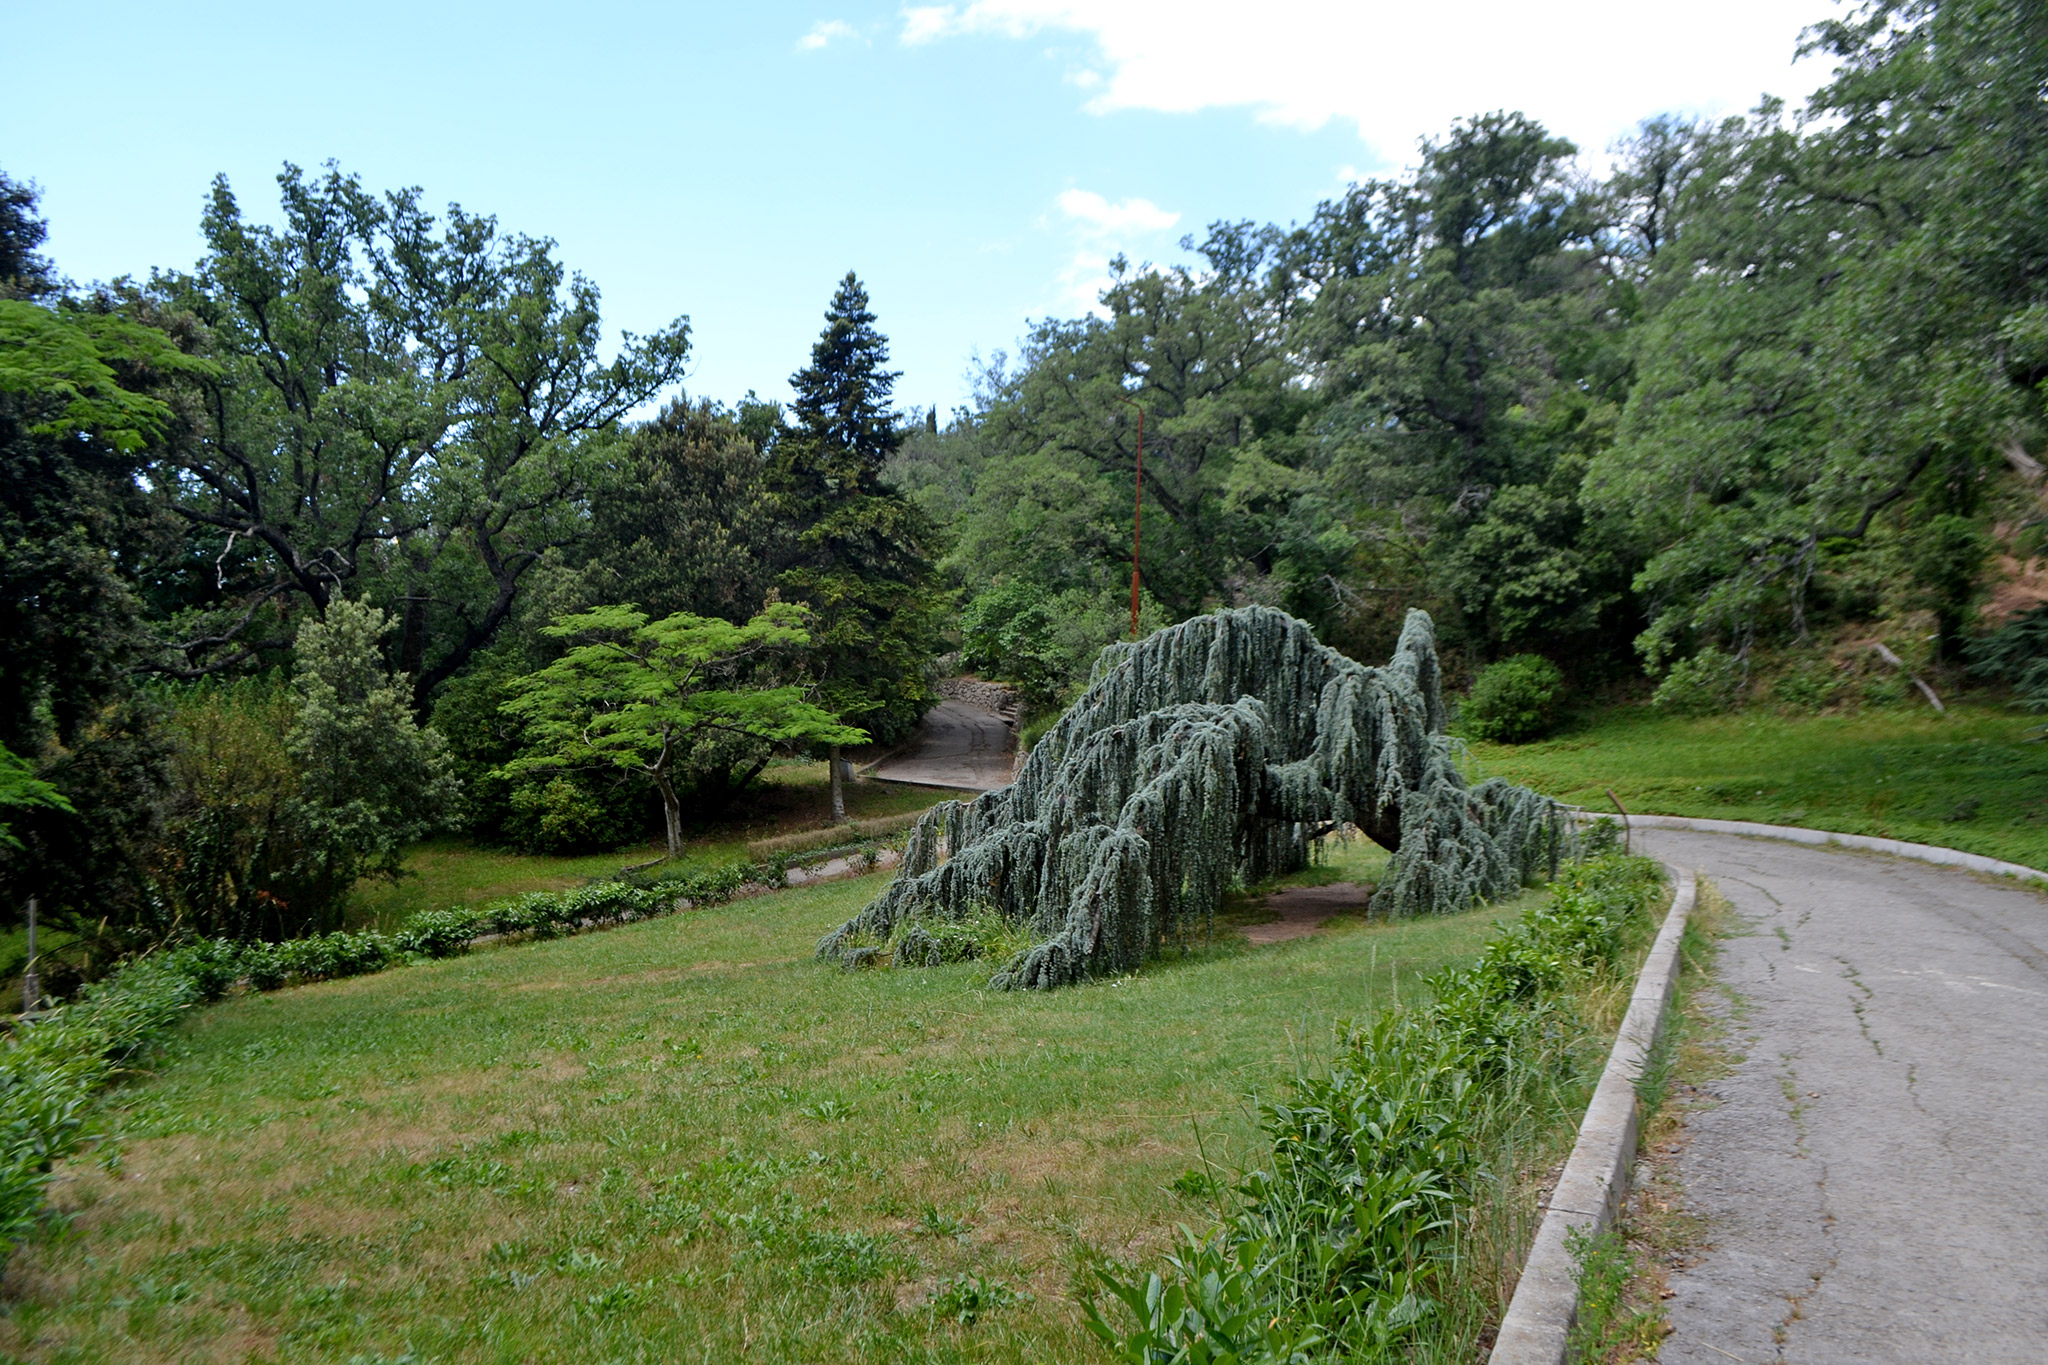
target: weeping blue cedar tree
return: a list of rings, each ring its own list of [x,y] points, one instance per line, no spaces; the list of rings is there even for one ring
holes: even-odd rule
[[[1052,989],[1098,973],[1133,970],[1165,944],[1185,944],[1210,922],[1223,891],[1303,867],[1315,841],[1348,822],[1395,854],[1375,905],[1391,913],[1446,912],[1510,892],[1541,871],[1551,875],[1575,835],[1557,803],[1500,778],[1468,786],[1447,742],[1434,628],[1426,612],[1409,612],[1393,660],[1381,669],[1362,666],[1320,643],[1306,624],[1270,607],[1249,607],[1193,618],[1144,640],[1103,650],[1088,690],[1034,748],[1015,782],[967,803],[944,802],[919,819],[894,882],[866,910],[821,940],[819,954],[856,966],[892,949],[899,964],[927,960],[934,948],[926,927],[997,913],[1032,940],[990,982],[996,988]]]

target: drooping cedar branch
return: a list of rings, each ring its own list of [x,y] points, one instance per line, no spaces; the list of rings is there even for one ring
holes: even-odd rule
[[[997,988],[1053,988],[1097,972],[1131,970],[1167,942],[1183,942],[1209,919],[1232,882],[1254,883],[1306,865],[1314,839],[1347,822],[1396,853],[1377,904],[1395,914],[1451,911],[1511,891],[1540,869],[1553,874],[1571,831],[1557,803],[1499,778],[1468,787],[1450,756],[1432,621],[1411,610],[1393,660],[1382,669],[1362,666],[1319,643],[1305,624],[1272,608],[1252,607],[1192,619],[1139,643],[1105,649],[1088,691],[1033,750],[1015,783],[966,803],[943,802],[915,826],[898,877],[865,911],[820,941],[819,954],[856,964],[895,938],[898,955],[916,961],[919,919],[964,919],[993,909],[1038,940],[993,977]]]

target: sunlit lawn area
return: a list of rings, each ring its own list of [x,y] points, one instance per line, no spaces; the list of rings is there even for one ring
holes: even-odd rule
[[[661,856],[660,842],[578,857],[550,857],[474,846],[460,839],[442,838],[419,845],[407,856],[407,876],[399,883],[369,882],[358,887],[350,918],[355,925],[392,929],[422,910],[462,903],[479,903],[534,890],[561,890]],[[708,866],[744,859],[746,843],[769,835],[830,824],[829,788],[825,763],[779,762],[767,769],[756,786],[746,794],[744,807],[716,824],[700,824],[688,832],[685,863]],[[962,792],[861,780],[845,787],[849,817],[863,819],[917,811]]]
[[[197,1014],[157,1069],[114,1094],[109,1116],[123,1140],[65,1171],[54,1194],[70,1225],[26,1245],[8,1269],[0,1346],[34,1360],[610,1361],[1074,1361],[1093,1358],[1071,1297],[1091,1257],[1151,1253],[1204,1211],[1166,1188],[1202,1157],[1236,1150],[1249,1132],[1245,1096],[1328,1050],[1332,1022],[1418,990],[1424,974],[1471,957],[1504,908],[1393,926],[1343,919],[1313,937],[1253,951],[1234,938],[1131,977],[1046,995],[986,993],[984,966],[846,974],[812,959],[812,944],[884,884],[873,877],[791,891],[581,938],[495,950],[351,981],[237,998]],[[1379,857],[1358,846],[1310,879],[1375,876]],[[979,1321],[964,1324],[957,1280],[962,1273],[991,1285]]]
[[[1945,845],[2048,869],[2048,743],[2027,740],[2041,719],[1996,706],[1961,703],[1943,717],[1929,710],[1872,709],[1844,715],[1788,716],[1759,711],[1707,718],[1672,717],[1638,706],[1597,713],[1553,740],[1517,746],[1475,743],[1470,747],[1486,773],[1515,779],[1570,802],[1610,809],[1604,790],[1610,786],[1633,811],[1792,824]]]

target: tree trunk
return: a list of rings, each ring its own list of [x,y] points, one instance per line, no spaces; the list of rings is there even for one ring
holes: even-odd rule
[[[830,750],[829,764],[832,819],[835,824],[847,822],[843,780],[844,766],[839,745],[833,745]]]
[[[680,803],[672,783],[664,773],[657,777],[656,781],[664,803],[667,856],[671,859],[679,858],[683,851],[681,824]]]

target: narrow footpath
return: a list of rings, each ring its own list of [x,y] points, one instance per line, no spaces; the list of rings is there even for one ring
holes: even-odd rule
[[[2048,899],[2040,891],[1910,861],[1723,835],[1638,830],[1638,849],[1710,876],[1744,919],[1744,933],[1724,943],[1718,973],[1731,994],[1729,1043],[1742,1060],[1730,1075],[1702,1086],[1711,1102],[1688,1117],[1678,1164],[1688,1209],[1706,1220],[1705,1249],[1695,1264],[1670,1273],[1672,1333],[1658,1357],[1666,1365],[1723,1365],[1727,1362],[2030,1362],[2048,1359]]]

